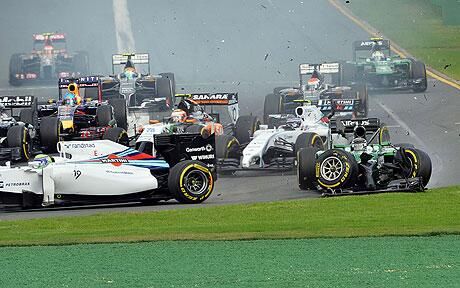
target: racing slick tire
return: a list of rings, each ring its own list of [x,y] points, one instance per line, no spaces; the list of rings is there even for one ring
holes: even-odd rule
[[[423,187],[426,187],[431,177],[432,169],[432,163],[430,157],[424,151],[414,148],[404,148],[405,154],[409,160],[410,164],[410,170],[406,176],[410,178],[421,177],[422,181]]]
[[[128,128],[127,111],[127,107],[125,99],[121,98],[117,98],[113,99],[109,99],[108,104],[113,107],[113,110],[114,116],[117,126],[125,130],[129,129]]]
[[[112,106],[108,105],[100,105],[102,106],[98,106],[96,110],[96,115],[98,126],[103,127],[110,126],[110,124],[113,118],[113,111]]]
[[[381,123],[380,126],[380,131],[378,135],[372,140],[370,144],[388,145],[390,142],[390,135],[389,130],[386,124],[385,123]]]
[[[367,85],[365,84],[357,84],[355,88],[358,94],[358,98],[360,101],[360,106],[358,111],[357,112],[357,116],[360,118],[366,118],[368,114],[368,92]]]
[[[358,164],[354,157],[350,153],[337,149],[330,149],[332,150],[327,150],[318,157],[315,168],[316,178],[320,186],[325,189],[345,189],[353,187],[359,172]]]
[[[280,91],[285,89],[292,88],[290,87],[275,87],[273,90],[273,94],[275,94],[275,95],[280,93]]]
[[[48,153],[52,153],[57,151],[57,146],[56,146],[60,139],[61,125],[60,120],[56,117],[45,117],[41,119],[40,126],[40,134],[41,146],[43,146],[44,151]]]
[[[20,80],[16,78],[16,74],[21,74],[22,72],[22,63],[21,54],[13,54],[10,59],[9,68],[9,84],[13,86],[19,86],[22,84],[21,80]]]
[[[241,144],[245,144],[250,142],[256,130],[257,131],[260,127],[260,122],[256,116],[249,115],[245,115],[239,117],[236,122],[234,135],[236,139],[238,139],[239,143]]]
[[[273,126],[270,122],[269,114],[280,114],[282,111],[282,99],[280,95],[278,94],[269,94],[265,96],[264,105],[264,124],[269,126],[269,128],[272,128]]]
[[[414,148],[416,147],[412,144],[408,143],[397,143],[399,144],[394,144],[395,147],[408,148]]]
[[[409,59],[411,60],[411,75],[413,80],[420,79],[423,81],[415,86],[414,86],[412,90],[416,93],[421,93],[426,91],[427,89],[428,84],[427,83],[426,68],[424,63],[413,59]]]
[[[174,198],[181,203],[191,204],[204,202],[211,194],[214,187],[214,177],[212,172],[207,168],[205,164],[199,161],[191,160],[186,160],[181,162],[180,162],[171,168],[168,178],[168,187]]]
[[[73,66],[74,72],[80,73],[80,75],[87,75],[89,72],[89,56],[88,52],[84,51],[79,51],[74,55],[73,60]]]
[[[9,148],[13,148],[20,147],[20,155],[21,159],[26,161],[30,159],[31,153],[31,138],[28,130],[25,126],[21,125],[16,125],[9,128],[7,132],[7,142]]]
[[[127,133],[123,128],[119,127],[109,127],[105,132],[102,138],[103,140],[107,140],[127,146],[129,145],[129,138]]]
[[[165,111],[168,110],[174,106],[174,95],[173,84],[172,80],[166,77],[162,78],[160,78],[156,79],[156,97],[161,98],[165,98],[167,103],[169,102],[170,107],[164,106],[166,107],[163,107]]]
[[[216,158],[219,159],[239,159],[241,154],[239,141],[235,137],[228,135],[220,135],[215,137],[216,153]]]
[[[307,132],[299,135],[296,140],[294,148],[294,152],[297,154],[302,148],[310,148],[308,147],[316,148],[322,151],[325,147],[324,143],[322,139],[318,134],[309,132]]]
[[[303,190],[315,189],[317,185],[315,169],[316,163],[316,153],[320,150],[315,147],[309,147],[307,148],[303,148],[298,151],[296,156],[297,162],[297,176],[299,187],[302,191]]]

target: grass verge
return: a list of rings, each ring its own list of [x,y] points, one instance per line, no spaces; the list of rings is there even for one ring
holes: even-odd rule
[[[395,193],[369,196],[347,197],[235,205],[164,211],[118,213],[107,213],[88,216],[5,221],[0,221],[0,246],[21,245],[42,245],[88,243],[148,241],[153,240],[223,240],[246,239],[307,238],[330,237],[352,237],[400,235],[460,234],[460,186],[430,190],[424,193],[410,194]]]
[[[364,20],[388,37],[396,42],[417,58],[423,60],[426,64],[443,73],[457,80],[460,80],[460,26],[448,26],[443,24],[441,11],[440,7],[433,5],[431,0],[387,0],[383,1],[375,0],[354,0],[346,6],[352,10],[355,15]]]

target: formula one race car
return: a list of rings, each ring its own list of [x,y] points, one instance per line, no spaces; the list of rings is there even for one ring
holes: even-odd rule
[[[402,58],[398,55],[391,55],[390,41],[379,38],[372,38],[371,40],[355,41],[353,44],[353,61],[345,64],[345,78],[348,83],[367,83],[371,89],[411,89],[415,92],[424,92],[427,88],[427,80],[425,64],[411,58]]]
[[[21,53],[12,55],[10,60],[9,73],[9,83],[14,86],[18,86],[25,83],[51,82],[63,77],[78,77],[82,75],[86,75],[89,71],[89,66],[88,53],[83,51],[77,52],[72,54],[68,53],[66,45],[66,35],[62,33],[44,33],[33,35],[33,50],[30,54]]]
[[[28,96],[0,96],[0,161],[27,161],[31,157],[37,141],[36,137],[37,117],[37,108],[34,96],[26,95]],[[21,109],[18,113],[14,113],[15,109]]]
[[[274,89],[274,93],[266,95],[264,105],[264,123],[270,127],[280,125],[276,121],[280,114],[294,114],[295,109],[299,106],[299,101],[309,100],[324,113],[327,114],[331,112],[331,100],[336,99],[342,99],[344,106],[341,116],[350,115],[360,117],[366,117],[368,110],[368,95],[367,86],[363,84],[345,86],[342,78],[343,68],[340,63],[325,63],[321,64],[299,64],[299,70],[300,86],[295,88],[285,88],[279,87]]]
[[[355,194],[365,194],[385,192],[423,191],[431,178],[432,165],[429,156],[424,152],[409,144],[392,145],[389,140],[388,129],[376,118],[360,119],[361,120],[343,119],[331,120],[331,132],[339,133],[350,140],[349,144],[337,143],[331,139],[329,149],[323,150],[315,147],[301,149],[297,156],[297,171],[299,187],[304,190],[308,189],[317,190],[323,192],[323,196],[339,196]]]
[[[112,56],[112,73],[115,74],[115,66],[124,65],[123,71],[119,74],[101,78],[103,99],[113,99],[120,98],[125,100],[128,108],[133,115],[145,112],[171,111],[174,107],[175,81],[173,73],[161,73],[157,75],[150,74],[149,54],[131,54],[116,54]],[[143,65],[147,65],[148,69],[144,74],[136,70],[134,64]],[[120,126],[121,127],[128,130],[128,123]]]
[[[151,156],[114,142],[105,140],[97,140],[89,142],[76,141],[64,142],[59,142],[58,149],[60,156],[37,155],[33,161],[29,162],[29,166],[12,168],[7,166],[0,166],[0,202],[5,206],[20,206],[24,208],[126,202],[141,202],[150,203],[162,200],[175,199],[182,203],[200,203],[206,200],[213,191],[215,178],[212,168],[214,161],[213,157],[199,157],[209,159],[201,161],[191,160],[193,157],[213,155],[214,151],[214,137],[202,138],[200,134],[193,134],[183,135],[171,134],[155,136],[156,149],[163,159]]]
[[[155,153],[153,143],[153,135],[161,133],[201,133],[205,138],[212,134],[216,136],[216,152],[219,156],[224,150],[238,153],[241,147],[249,142],[255,131],[259,129],[259,121],[256,116],[249,115],[239,116],[238,99],[238,93],[200,93],[198,94],[179,94],[175,97],[183,99],[177,104],[177,108],[163,122],[155,121],[140,128],[141,133],[136,141],[137,147],[144,147],[139,149],[148,153]],[[217,110],[222,107],[226,107],[228,111],[229,119],[224,119],[225,117]]]
[[[126,132],[123,128],[117,126],[116,115],[119,118],[126,118],[126,108],[124,99],[112,99],[109,101],[103,101],[100,90],[99,79],[96,75],[78,78],[63,78],[59,79],[59,100],[46,105],[40,105],[38,109],[38,116],[40,120],[39,131],[42,148],[46,151],[51,152],[55,151],[57,143],[61,140],[84,140],[107,139],[128,145],[128,136]],[[108,128],[116,126],[116,129],[112,129],[108,132]]]
[[[255,131],[251,141],[243,149],[241,154],[231,150],[233,146],[223,146],[219,148],[217,140],[216,143],[218,172],[224,173],[239,170],[253,169],[270,170],[289,170],[293,168],[297,153],[301,149],[307,147],[315,147],[318,149],[325,149],[325,143],[329,137],[329,118],[324,116],[320,109],[308,101],[302,106],[298,106],[295,111],[295,115],[285,115],[284,120],[284,124],[268,130],[266,125],[261,126],[260,130]]]

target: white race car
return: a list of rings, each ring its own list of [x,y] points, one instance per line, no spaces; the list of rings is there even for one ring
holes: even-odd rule
[[[156,150],[163,158],[158,158],[108,140],[58,142],[59,157],[53,157],[46,155],[40,155],[27,166],[13,168],[8,165],[0,167],[0,203],[7,205],[17,205],[27,208],[52,206],[128,202],[136,201],[141,202],[155,202],[161,200],[175,199],[182,203],[200,203],[207,199],[213,191],[215,178],[213,170],[214,161],[214,135],[205,139],[199,134],[172,134],[155,136]],[[201,161],[191,160],[198,157],[206,160]]]
[[[267,126],[261,125],[261,129],[255,132],[253,138],[243,150],[241,154],[234,157],[228,157],[231,153],[224,150],[225,146],[220,143],[219,138],[216,139],[216,151],[218,170],[220,172],[249,169],[293,169],[296,154],[301,148],[312,147],[325,147],[325,143],[329,137],[329,119],[322,113],[318,107],[306,103],[305,105],[297,107],[295,110],[296,115],[283,114],[271,116],[277,118],[275,122],[284,124],[269,130]]]

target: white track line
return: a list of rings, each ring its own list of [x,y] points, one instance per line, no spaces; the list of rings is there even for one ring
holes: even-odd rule
[[[400,119],[399,116],[396,115],[396,113],[386,106],[380,101],[376,100],[377,104],[385,111],[404,129],[409,133],[409,135],[417,141],[419,146],[426,151],[426,147],[427,147],[424,143],[414,132],[414,131],[409,128],[407,124]]]
[[[113,9],[117,43],[118,53],[135,52],[135,43],[132,30],[128,7],[127,0],[113,0]]]

